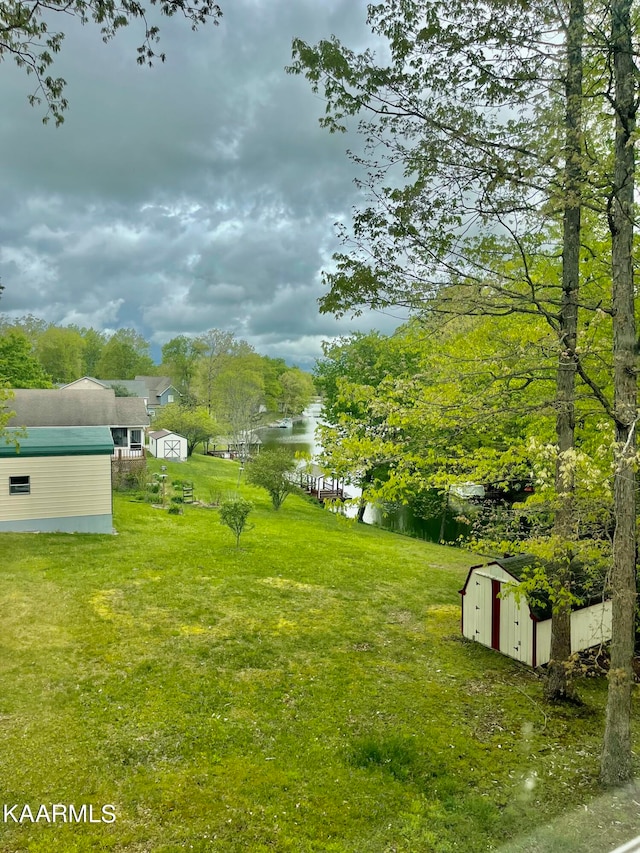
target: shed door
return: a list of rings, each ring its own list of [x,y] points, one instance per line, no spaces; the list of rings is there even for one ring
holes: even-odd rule
[[[476,574],[474,583],[475,601],[474,605],[475,623],[474,635],[476,640],[486,646],[491,646],[492,634],[492,580],[487,576]]]
[[[530,616],[529,608],[523,596],[518,602],[509,588],[510,585],[505,583],[502,587],[501,610],[501,650],[504,654],[523,662],[531,664],[533,622]]]
[[[167,439],[164,446],[165,450],[164,457],[168,459],[180,459],[180,440],[171,440]]]

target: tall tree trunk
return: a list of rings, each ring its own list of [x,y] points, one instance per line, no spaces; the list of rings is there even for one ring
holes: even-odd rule
[[[615,531],[613,545],[611,659],[603,750],[601,758],[601,781],[608,786],[627,781],[632,777],[631,733],[630,728],[633,679],[634,626],[636,598],[635,562],[636,555],[635,516],[635,459],[637,404],[636,336],[634,310],[634,291],[632,254],[634,183],[635,172],[634,141],[636,117],[631,21],[631,0],[612,0],[611,7],[616,126],[614,180],[609,209],[609,224],[612,240],[613,338],[614,373],[614,409],[616,440],[614,485]]]
[[[583,76],[584,0],[571,0],[567,36],[567,63],[565,83],[565,140],[562,299],[560,310],[559,351],[556,387],[556,431],[558,452],[555,476],[557,501],[554,530],[557,541],[565,544],[558,546],[554,580],[556,598],[552,616],[551,654],[544,691],[547,700],[577,699],[575,686],[566,662],[571,654],[571,543],[575,538],[575,476],[573,454],[575,446],[575,402],[576,356],[580,259],[581,200],[583,179],[582,80]]]

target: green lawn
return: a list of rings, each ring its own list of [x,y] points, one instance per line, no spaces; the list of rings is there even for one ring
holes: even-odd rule
[[[579,807],[582,816],[557,849],[604,851],[634,835],[635,806],[600,813],[587,833],[584,815],[595,814],[594,799],[606,685],[597,679],[583,684],[583,709],[543,706],[536,676],[514,662],[460,638],[458,591],[475,556],[346,522],[295,494],[275,514],[266,493],[241,485],[241,493],[256,503],[239,552],[213,509],[187,506],[181,516],[115,495],[116,536],[2,534],[0,761],[4,804],[72,804],[115,805],[116,823],[0,823],[0,851],[219,851],[223,853],[418,853],[488,850],[527,834],[563,811]],[[199,456],[184,465],[169,465],[169,476],[194,479],[197,499],[232,494],[237,486],[238,465]],[[543,846],[516,846],[514,850],[554,849],[548,839]]]

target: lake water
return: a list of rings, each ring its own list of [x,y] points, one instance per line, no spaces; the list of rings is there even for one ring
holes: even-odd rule
[[[316,442],[315,431],[319,420],[322,404],[314,403],[304,413],[303,420],[295,422],[292,427],[282,428],[268,428],[260,430],[260,436],[265,447],[284,445],[291,448],[293,452],[297,451],[310,453],[314,458],[321,452],[321,446]]]
[[[401,505],[379,506],[367,505],[364,518],[365,523],[377,524],[387,529],[435,542],[439,541],[442,533],[443,541],[452,542],[467,534],[470,526],[458,520],[461,514],[474,508],[465,502],[453,502],[447,506],[443,529],[441,503],[433,493],[431,504],[438,509],[429,517],[424,517],[410,506]],[[322,449],[316,437],[316,428],[320,420],[321,404],[315,402],[304,413],[303,420],[294,423],[292,427],[263,429],[260,433],[264,447],[270,447],[284,445],[295,451],[310,453],[315,460]],[[359,488],[347,484],[345,494],[351,498],[357,498],[361,492]],[[357,510],[355,505],[347,508],[347,515],[354,517]]]

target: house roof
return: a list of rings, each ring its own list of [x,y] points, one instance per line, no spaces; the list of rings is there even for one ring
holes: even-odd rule
[[[116,398],[112,389],[94,390],[69,389],[18,389],[13,392],[13,397],[6,406],[15,413],[9,422],[9,426],[43,427],[66,426],[98,426],[145,427],[150,423],[144,402],[140,397]]]
[[[143,399],[136,397],[115,397],[115,410],[118,420],[110,425],[113,426],[148,426],[150,422]]]
[[[179,393],[172,384],[171,378],[166,376],[151,376],[139,375],[135,377],[135,381],[141,381],[149,391],[149,396],[159,396],[169,388],[174,388],[178,394]]]
[[[112,455],[114,447],[110,429],[105,426],[81,427],[40,427],[30,428],[25,437],[12,428],[7,430],[8,437],[17,440],[17,446],[13,441],[9,444],[0,444],[0,458],[15,457],[63,456],[82,455]]]
[[[150,397],[149,392],[147,387],[144,382],[137,380],[126,380],[111,379],[103,381],[105,385],[110,388],[120,387],[125,389],[130,394],[140,397]]]

